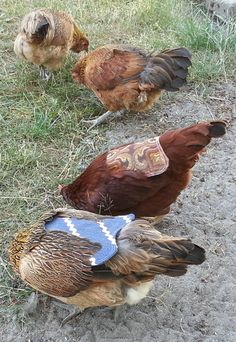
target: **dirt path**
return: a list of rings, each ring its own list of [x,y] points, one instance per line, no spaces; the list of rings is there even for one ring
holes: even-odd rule
[[[106,134],[109,147],[123,142],[153,136],[173,127],[182,126],[201,120],[219,118],[231,118],[231,125],[227,135],[222,139],[214,140],[194,169],[194,175],[191,185],[181,196],[173,207],[171,213],[158,227],[161,231],[177,236],[184,235],[190,236],[197,243],[206,248],[207,254],[207,261],[199,267],[192,267],[186,275],[177,279],[165,277],[158,277],[149,297],[136,306],[130,307],[124,306],[117,322],[114,321],[111,310],[107,308],[90,309],[60,329],[60,323],[67,311],[58,307],[43,295],[41,299],[41,304],[36,313],[27,315],[21,310],[17,317],[8,317],[0,330],[0,340],[6,342],[14,341],[21,342],[61,342],[65,341],[74,342],[108,342],[112,341],[121,342],[139,341],[146,342],[156,341],[161,342],[169,341],[174,342],[231,342],[236,341],[236,255],[235,251],[236,211],[235,207],[236,193],[235,177],[236,161],[236,134],[235,113],[232,114],[232,109],[236,102],[236,89],[228,84],[211,90],[206,101],[194,91],[190,89],[187,96],[180,93],[163,99],[150,114],[125,116],[121,123],[113,122]]]

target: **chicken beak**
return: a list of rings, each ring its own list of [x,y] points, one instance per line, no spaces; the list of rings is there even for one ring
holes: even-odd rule
[[[64,185],[59,184],[58,187],[59,194],[61,194],[62,190],[64,186]]]
[[[205,146],[198,154],[200,155],[198,156],[200,156],[205,153],[206,153],[207,150]]]

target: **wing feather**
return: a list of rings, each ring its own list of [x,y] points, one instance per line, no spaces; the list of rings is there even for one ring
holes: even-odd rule
[[[124,47],[122,50],[122,47],[116,48],[116,46],[110,47],[111,46],[106,46],[101,48],[94,51],[90,56],[89,61],[86,68],[86,79],[88,84],[93,88],[100,90],[108,90],[114,88],[121,83],[124,83],[130,81],[130,79],[137,79],[144,68],[146,64],[146,58],[144,53],[140,50],[129,47]],[[95,59],[96,63],[92,63]]]
[[[93,273],[91,267],[90,257],[99,250],[100,246],[85,239],[62,232],[56,231],[52,231],[42,235],[40,239],[37,243],[32,245],[32,247],[21,259],[19,268],[22,279],[34,288],[47,294],[52,296],[69,297],[74,295],[80,291],[86,289],[92,281],[92,277]]]

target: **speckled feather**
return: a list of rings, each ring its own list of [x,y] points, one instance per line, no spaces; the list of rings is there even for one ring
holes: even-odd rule
[[[36,9],[25,16],[22,21],[19,32],[14,43],[14,50],[17,56],[30,62],[38,65],[42,65],[47,68],[54,70],[58,69],[71,49],[72,51],[79,52],[88,48],[88,41],[77,25],[72,17],[64,12],[47,9]]]
[[[190,240],[183,238],[173,238],[162,234],[154,229],[151,224],[144,220],[136,220],[126,225],[121,231],[117,239],[118,253],[103,265],[91,266],[89,259],[99,246],[87,240],[58,231],[47,232],[44,228],[45,222],[56,215],[64,217],[74,217],[98,221],[105,217],[83,211],[63,209],[57,209],[46,214],[34,225],[17,233],[9,248],[9,257],[15,271],[20,275],[21,279],[34,288],[49,295],[57,298],[66,303],[76,305],[82,308],[103,305],[113,306],[132,302],[128,294],[130,288],[137,292],[137,298],[143,298],[143,286],[148,292],[150,285],[141,285],[153,280],[157,274],[165,274],[171,276],[178,276],[185,273],[189,264],[201,264],[205,258],[203,249],[193,244]],[[138,295],[140,285],[142,290]]]

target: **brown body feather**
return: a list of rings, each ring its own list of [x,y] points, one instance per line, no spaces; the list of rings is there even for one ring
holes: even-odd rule
[[[168,213],[170,209],[170,205],[174,202],[182,190],[188,185],[191,180],[191,169],[199,158],[199,156],[211,140],[212,137],[222,136],[225,132],[225,122],[218,121],[200,123],[192,126],[167,132],[160,136],[160,142],[165,153],[169,160],[169,165],[166,171],[159,175],[151,177],[147,177],[142,171],[128,171],[121,167],[115,170],[108,165],[107,160],[107,152],[97,157],[79,177],[72,183],[66,186],[62,186],[61,192],[66,202],[75,208],[98,213],[115,215],[126,214],[132,212],[138,217],[162,216]]]
[[[25,16],[22,21],[19,33],[14,44],[14,50],[17,56],[30,62],[37,65],[41,65],[51,70],[57,70],[61,65],[70,50],[78,52],[88,49],[88,41],[84,35],[80,30],[74,20],[71,16],[63,12],[47,9],[36,9]]]
[[[97,221],[103,218],[102,216],[82,211],[63,209],[58,209],[44,215],[38,223],[17,233],[9,248],[9,257],[14,269],[20,276],[22,280],[37,290],[57,298],[66,303],[76,305],[82,309],[88,307],[104,305],[111,306],[121,305],[125,303],[134,304],[147,295],[150,288],[151,282],[157,274],[165,274],[171,276],[179,276],[185,273],[189,264],[201,264],[205,258],[204,250],[185,238],[175,238],[163,235],[154,229],[152,225],[144,220],[135,220],[124,227],[117,238],[118,253],[103,265],[97,266],[91,266],[89,259],[101,246],[76,236],[58,231],[45,231],[44,224],[54,216],[82,218]]]
[[[72,73],[74,80],[83,84],[93,91],[100,100],[109,111],[117,111],[123,109],[138,111],[144,111],[151,107],[164,90],[171,91],[177,91],[186,81],[188,68],[191,64],[191,56],[187,49],[183,48],[179,48],[171,50],[166,50],[159,54],[157,53],[149,54],[138,48],[126,45],[106,45],[91,52],[77,63]]]

